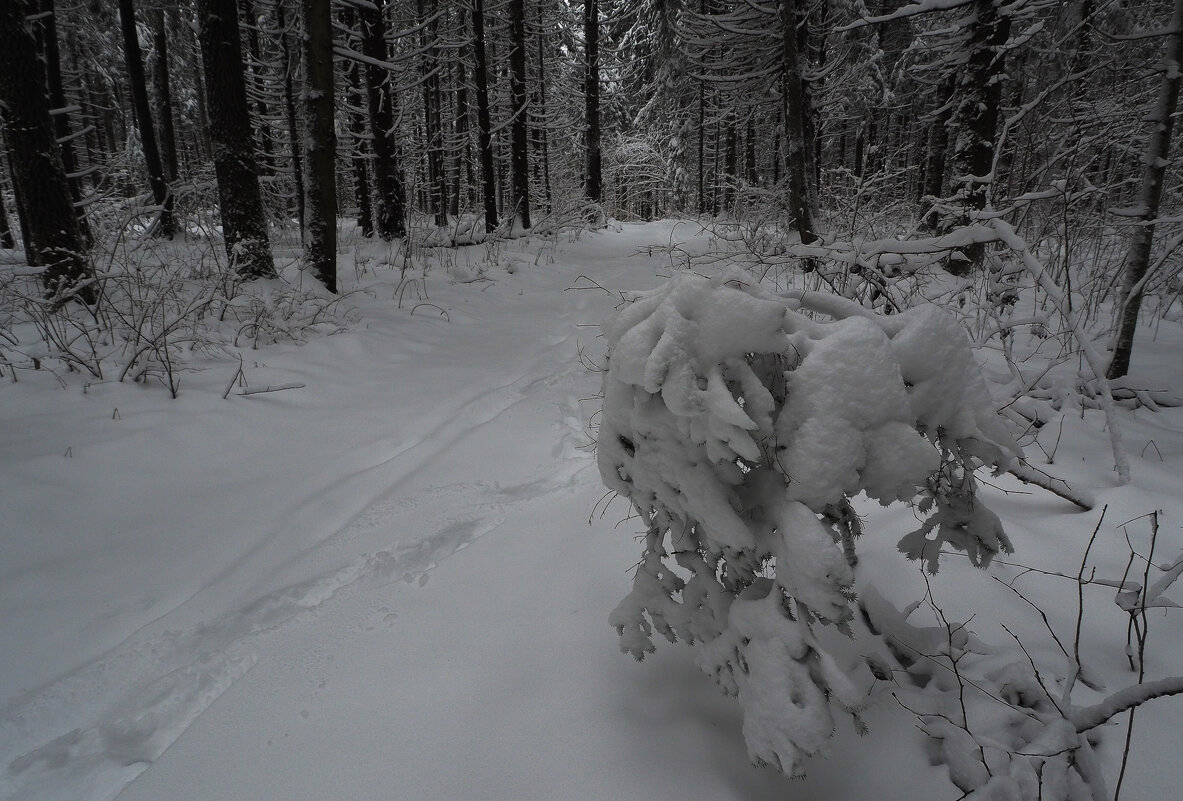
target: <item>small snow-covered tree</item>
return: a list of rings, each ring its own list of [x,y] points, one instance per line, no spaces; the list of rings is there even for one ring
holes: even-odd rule
[[[639,659],[654,649],[652,631],[700,646],[698,662],[744,709],[744,736],[754,761],[799,774],[805,757],[822,751],[834,726],[830,703],[856,713],[863,695],[818,641],[817,624],[843,626],[852,616],[854,540],[860,526],[849,499],[861,491],[884,504],[914,500],[927,521],[899,542],[902,552],[934,569],[943,545],[965,551],[978,566],[1011,547],[996,516],[975,498],[973,470],[984,463],[1001,467],[1020,454],[1003,420],[997,415],[964,333],[950,315],[931,305],[883,318],[846,299],[814,293],[774,294],[756,285],[746,273],[735,272],[711,279],[687,273],[624,306],[603,327],[609,350],[597,458],[606,485],[628,499],[647,527],[644,552],[631,591],[610,616],[624,651]]]

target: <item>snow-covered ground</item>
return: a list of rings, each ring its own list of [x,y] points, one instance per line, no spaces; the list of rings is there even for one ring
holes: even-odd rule
[[[912,716],[881,691],[866,715],[868,736],[840,727],[828,760],[815,760],[802,782],[749,766],[737,707],[695,668],[690,650],[664,644],[640,666],[619,653],[607,615],[626,592],[641,548],[622,501],[598,511],[603,493],[586,430],[601,378],[582,363],[603,358],[596,326],[628,290],[655,287],[671,272],[669,257],[650,251],[695,229],[666,222],[505,246],[483,277],[477,274],[487,249],[459,248],[425,278],[431,306],[420,306],[415,285],[397,302],[398,270],[380,267],[383,245],[358,245],[340,259],[355,323],[342,333],[242,352],[249,387],[303,384],[302,388],[222,399],[238,362],[214,358],[185,373],[176,401],[161,387],[26,374],[0,391],[0,798],[52,800],[523,799],[953,799],[959,794],[927,760]],[[1072,413],[1044,428],[1039,442],[1058,451],[1048,471],[1098,494],[1098,510],[1087,513],[1037,489],[990,496],[1018,551],[1008,562],[1074,575],[1103,503],[1109,505],[1092,560],[1101,575],[1120,577],[1128,551],[1119,523],[1161,508],[1157,561],[1172,560],[1182,547],[1183,413],[1121,412],[1135,483],[1117,488],[1101,412]],[[991,642],[1006,643],[1001,618],[1037,653],[1055,648],[1030,607],[984,574],[949,559],[931,586],[948,613]],[[1181,701],[1168,698],[1139,710],[1123,799],[1171,799],[1183,776],[1176,754]],[[895,541],[916,526],[909,509],[868,507],[858,575],[901,606],[924,594],[921,574],[895,551]],[[1082,647],[1112,689],[1132,681],[1123,653],[1125,625],[1109,591],[1091,589]],[[1180,325],[1167,322],[1138,344],[1136,370],[1180,391]],[[1075,583],[1027,572],[1015,584],[1070,638],[1076,610]],[[1183,617],[1152,615],[1148,678],[1183,672]],[[1112,784],[1125,724],[1108,727],[1104,747]],[[1150,529],[1143,518],[1125,529],[1143,550]],[[1009,581],[1024,569],[1001,563],[992,572]]]

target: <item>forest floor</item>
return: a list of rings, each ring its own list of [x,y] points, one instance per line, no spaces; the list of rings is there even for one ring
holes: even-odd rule
[[[159,386],[26,372],[0,394],[0,799],[157,801],[606,799],[896,801],[958,798],[942,767],[929,766],[914,718],[880,685],[866,713],[867,736],[841,722],[828,758],[811,762],[806,780],[792,780],[748,764],[738,707],[695,668],[692,650],[664,643],[641,665],[620,654],[607,615],[629,588],[639,526],[619,501],[603,509],[587,420],[596,411],[603,349],[596,327],[627,291],[656,287],[672,269],[660,248],[677,236],[691,250],[706,244],[691,225],[661,222],[550,240],[452,250],[421,282],[402,287],[380,244],[349,245],[340,262],[351,323],[338,334],[241,351],[247,387],[302,386],[245,397],[233,382],[238,360],[224,354],[189,364],[176,400]],[[1107,504],[1090,563],[1101,577],[1121,578],[1132,545],[1146,552],[1151,511],[1162,510],[1155,561],[1172,561],[1183,548],[1183,409],[1118,411],[1135,479],[1118,487],[1101,411],[1067,410],[1039,434],[1055,465],[1029,443],[1031,462],[1097,495],[1097,509],[1088,513],[1038,489],[1008,484],[987,491],[1017,550],[985,574],[952,557],[932,581],[933,597],[985,641],[1006,644],[1005,622],[1038,657],[1056,648],[1032,608],[989,576],[1013,581],[1069,642],[1076,615],[1076,583],[1023,568],[1076,575],[1088,538]],[[1138,711],[1123,800],[1174,798],[1183,778],[1177,740],[1183,701],[1166,698]],[[859,578],[902,607],[925,594],[924,578],[894,547],[915,525],[911,510],[865,504]],[[1112,589],[1088,587],[1081,643],[1091,669],[1114,689],[1134,680],[1124,657],[1126,616],[1113,605]],[[1137,343],[1137,368],[1178,393],[1183,387],[1183,327],[1166,322]],[[1146,678],[1177,674],[1183,661],[1183,613],[1152,614]],[[1125,719],[1106,727],[1101,754],[1112,787],[1125,733]]]

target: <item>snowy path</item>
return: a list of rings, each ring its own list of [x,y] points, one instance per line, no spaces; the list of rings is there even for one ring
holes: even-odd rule
[[[264,349],[246,371],[252,386],[300,381],[305,389],[222,401],[228,367],[187,375],[181,398],[116,383],[56,394],[48,406],[32,396],[6,413],[4,447],[15,479],[6,489],[30,536],[4,543],[1,637],[6,644],[0,724],[0,797],[25,799],[686,798],[687,777],[695,798],[783,798],[785,781],[747,766],[735,711],[673,648],[642,668],[620,655],[605,619],[626,586],[635,548],[624,530],[613,530],[623,508],[588,526],[588,515],[602,492],[586,443],[580,399],[595,395],[599,378],[578,363],[580,344],[596,353],[594,328],[616,299],[578,278],[585,273],[615,290],[653,286],[667,263],[635,253],[654,239],[654,228],[628,227],[624,233],[561,246],[554,265],[519,252],[517,275],[497,271],[495,284],[444,284],[445,274],[428,277],[431,301],[447,309],[448,320],[393,308],[394,283],[363,279],[372,296],[357,299],[363,324],[342,335]],[[685,708],[675,685],[655,686],[660,670],[671,671],[702,704]]]

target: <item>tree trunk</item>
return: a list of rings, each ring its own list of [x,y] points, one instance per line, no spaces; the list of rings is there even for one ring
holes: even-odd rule
[[[948,77],[942,85],[938,100],[940,105],[933,116],[928,135],[927,150],[925,159],[921,201],[922,205],[921,219],[922,225],[935,222],[929,219],[936,199],[942,198],[943,194],[949,131],[948,126],[952,113],[952,106],[956,83],[954,77]],[[925,197],[933,199],[925,201]]]
[[[10,250],[15,249],[15,239],[9,221],[8,214],[1,197],[0,199],[0,248]]]
[[[954,179],[959,182],[958,201],[961,210],[957,218],[945,223],[943,230],[969,225],[977,214],[987,206],[995,148],[994,138],[1000,111],[1002,84],[1005,74],[1005,44],[1009,36],[1010,17],[999,13],[995,0],[974,0],[974,15],[969,23],[968,62],[959,76],[957,86],[957,103],[953,119],[953,128],[956,134],[953,158]],[[974,243],[962,249],[965,261],[949,261],[946,269],[955,274],[964,274],[984,261],[985,243]]]
[[[584,29],[586,53],[585,76],[584,85],[586,128],[586,178],[585,191],[589,199],[596,203],[602,203],[602,171],[600,113],[599,36],[598,0],[584,0]]]
[[[29,232],[26,244],[30,260],[44,266],[42,281],[50,297],[59,299],[93,275],[86,253],[86,246],[71,197],[67,176],[56,141],[42,61],[38,56],[36,42],[25,18],[23,2],[0,2],[0,104],[4,105],[7,140],[12,151],[11,165],[14,184],[21,193],[27,212],[24,216]],[[87,303],[94,302],[93,287],[85,286],[78,291],[78,297]]]
[[[304,34],[304,53],[306,69],[306,86],[304,97],[308,171],[304,254],[306,263],[331,293],[337,293],[336,260],[336,233],[337,213],[335,167],[336,157],[336,139],[334,126],[335,100],[331,0],[303,0]]]
[[[245,278],[274,277],[275,271],[259,183],[254,144],[246,95],[236,3],[232,0],[197,0],[200,42],[221,217],[227,255],[232,268]]]
[[[443,138],[440,89],[438,67],[436,25],[432,19],[435,15],[435,3],[431,0],[425,5],[423,0],[417,2],[421,26],[420,35],[420,45],[423,57],[423,102],[428,174],[427,187],[435,226],[443,228],[447,226],[446,200],[447,190],[443,159]]]
[[[252,0],[239,0],[241,18],[246,20],[247,50],[249,57],[247,68],[254,96],[254,107],[257,123],[256,127],[262,159],[258,162],[262,174],[271,174],[274,148],[272,133],[269,121],[270,112],[265,99],[265,83],[261,74],[262,60],[258,29],[258,17]]]
[[[153,45],[156,55],[153,73],[153,80],[158,103],[157,115],[160,123],[159,128],[161,151],[167,180],[174,181],[178,179],[179,173],[171,90],[167,36],[167,27],[164,9],[155,9],[148,15],[152,31]]]
[[[698,94],[697,99],[698,103],[697,134],[697,160],[698,166],[696,196],[696,210],[699,215],[706,215],[705,187],[705,81],[697,80]]]
[[[783,94],[789,201],[790,209],[795,219],[795,225],[803,244],[810,244],[817,239],[813,219],[813,204],[809,187],[808,160],[812,149],[807,142],[807,129],[801,66],[799,58],[797,32],[800,0],[780,0],[780,17],[782,41]]]
[[[459,218],[462,208],[467,207],[472,175],[469,142],[469,109],[467,93],[464,46],[458,49],[455,65],[456,104],[454,124],[456,148],[453,158],[452,188],[449,211],[453,216]],[[467,26],[464,6],[458,8],[457,27],[463,31]],[[469,173],[465,181],[465,170]]]
[[[66,172],[72,200],[84,240],[89,244],[91,240],[91,233],[83,209],[82,192],[77,176],[78,169],[74,145],[75,136],[72,132],[62,76],[54,0],[41,0],[36,5],[29,3],[30,11],[37,7],[39,19],[35,25],[41,36],[41,47],[45,59],[48,88],[56,139],[60,147],[63,166]]]
[[[5,156],[11,179],[11,185],[21,239],[27,263],[31,266],[41,266],[36,256],[36,250],[33,246],[28,223],[29,211],[25,205],[18,178],[16,166],[16,157],[9,137],[6,134],[5,151]],[[0,133],[3,133],[4,120],[0,117]]]
[[[297,61],[289,36],[284,8],[284,0],[275,0],[274,8],[276,16],[277,26],[280,32],[279,41],[283,62],[283,88],[285,115],[288,132],[295,209],[302,241],[305,233],[305,190],[303,157],[294,86]]]
[[[363,237],[370,238],[374,233],[373,218],[369,182],[366,165],[366,122],[361,110],[363,89],[358,61],[350,59],[346,70],[349,128],[352,141],[351,162],[354,179],[354,191],[358,209],[357,223]],[[353,6],[343,6],[339,13],[342,24],[349,29],[354,29],[355,13]]]
[[[380,237],[387,241],[404,236],[406,232],[404,188],[399,173],[394,133],[395,119],[395,98],[391,73],[381,66],[387,61],[386,29],[383,4],[379,3],[376,8],[360,7],[362,53],[368,59],[365,69],[367,103],[374,156],[372,163],[377,202],[376,229]]]
[[[552,212],[552,195],[549,147],[549,117],[546,87],[547,87],[547,75],[545,67],[546,29],[545,6],[540,3],[538,19],[539,31],[536,50],[539,109],[537,116],[538,122],[536,129],[541,163],[542,183],[545,215]]]
[[[142,56],[139,46],[134,7],[134,0],[119,0],[119,5],[125,60],[149,182],[155,203],[161,210],[155,231],[158,235],[171,239],[177,231],[172,212],[173,198],[165,176],[153,122]]]
[[[724,167],[723,205],[725,213],[734,211],[735,199],[735,190],[738,179],[737,171],[738,163],[738,149],[736,123],[734,111],[729,111],[727,115],[726,128],[726,145]]]
[[[1121,293],[1122,305],[1114,351],[1107,373],[1109,379],[1120,378],[1128,373],[1143,292],[1143,282],[1150,264],[1151,248],[1163,191],[1165,174],[1169,159],[1175,112],[1178,106],[1183,60],[1183,0],[1175,0],[1163,62],[1163,72],[1156,107],[1149,116],[1150,127],[1141,190],[1140,209],[1125,264]]]
[[[480,155],[482,178],[482,191],[486,231],[491,235],[499,225],[496,198],[496,175],[493,155],[491,118],[488,89],[488,67],[485,45],[483,0],[473,0],[472,18],[473,32],[473,45],[475,63],[474,80],[476,92],[478,119],[478,144]]]
[[[524,0],[509,0],[510,54],[510,89],[512,113],[511,132],[511,175],[512,187],[511,204],[523,229],[531,228],[530,211],[528,137],[527,123],[528,101],[526,86],[526,49]]]

